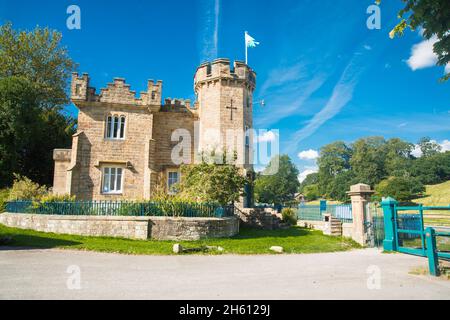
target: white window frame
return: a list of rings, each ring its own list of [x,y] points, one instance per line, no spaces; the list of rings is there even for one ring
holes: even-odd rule
[[[122,194],[123,192],[124,175],[125,171],[123,167],[104,166],[106,167],[102,167],[101,188],[101,193],[104,194]],[[114,169],[114,173],[115,177],[113,182],[114,186],[112,190],[110,185],[111,183],[111,177],[113,169]],[[120,168],[120,188],[118,188],[118,180],[119,182],[118,175],[118,171]],[[108,186],[108,190],[105,190],[106,185]]]
[[[125,115],[108,115],[106,116],[105,125],[105,139],[112,140],[125,140],[126,124],[127,124],[126,117]],[[117,121],[117,131],[115,135],[115,130],[114,130],[116,119]],[[108,121],[111,119],[111,122]]]
[[[177,181],[174,183],[173,184],[179,183],[181,180],[181,176],[179,171],[177,170],[169,170],[167,173],[167,190],[169,194],[174,194],[175,192],[171,190],[170,179],[170,174],[172,173],[176,173],[177,175]]]

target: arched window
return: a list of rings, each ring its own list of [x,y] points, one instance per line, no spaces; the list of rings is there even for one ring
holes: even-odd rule
[[[111,139],[124,139],[125,129],[125,116],[119,116],[113,115],[115,116],[109,116],[107,117],[106,126],[106,132],[105,134],[106,138]]]

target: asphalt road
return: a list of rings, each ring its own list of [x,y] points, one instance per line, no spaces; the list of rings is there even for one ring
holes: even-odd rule
[[[0,299],[7,299],[450,299],[450,281],[426,276],[409,275],[411,268],[422,266],[426,267],[427,259],[401,254],[383,254],[374,249],[356,250],[347,252],[318,254],[241,256],[235,255],[207,256],[136,256],[64,250],[22,250],[3,248],[0,252]]]

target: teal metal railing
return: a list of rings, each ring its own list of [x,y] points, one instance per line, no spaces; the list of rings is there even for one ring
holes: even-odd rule
[[[29,201],[11,201],[6,203],[6,211],[12,213],[27,213],[38,214],[61,215],[92,215],[115,216],[165,216],[188,217],[225,217],[234,215],[234,206],[223,206],[213,203],[190,203],[166,201],[133,202],[131,201],[78,201],[50,202],[44,203]]]
[[[398,206],[398,202],[394,199],[389,197],[382,200],[382,204],[384,215],[385,237],[383,241],[383,247],[385,251],[396,251],[428,258],[430,275],[439,276],[439,259],[450,260],[450,252],[445,248],[439,251],[436,242],[436,237],[450,237],[450,232],[436,232],[435,228],[430,227],[424,228],[423,213],[426,210],[450,210],[450,206],[428,207],[420,205],[408,207],[402,206]],[[410,211],[416,211],[417,213],[411,215]],[[411,238],[416,241],[410,241]]]
[[[321,205],[301,205],[298,207],[297,214],[299,220],[324,221],[324,214],[329,213],[334,217],[344,222],[353,222],[351,206],[350,204],[334,205],[325,205],[327,206]]]

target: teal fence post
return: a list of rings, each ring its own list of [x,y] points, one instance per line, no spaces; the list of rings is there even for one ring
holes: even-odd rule
[[[395,206],[398,202],[394,199],[390,197],[382,199],[381,205],[383,209],[384,222],[385,234],[385,238],[383,241],[383,249],[386,251],[397,251],[397,243],[396,239],[397,235],[395,231],[394,221],[395,215]]]
[[[325,200],[320,200],[320,213],[321,213],[327,210],[327,201]]]
[[[425,230],[426,244],[426,251],[428,259],[429,267],[430,274],[434,276],[439,276],[439,266],[437,250],[436,241],[435,231],[433,228],[429,227]]]

